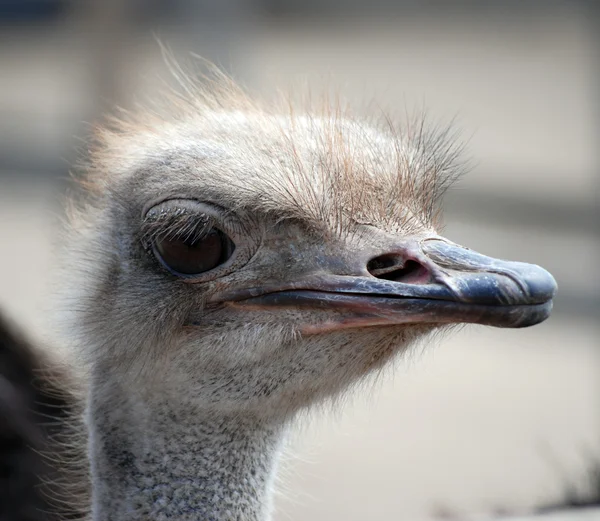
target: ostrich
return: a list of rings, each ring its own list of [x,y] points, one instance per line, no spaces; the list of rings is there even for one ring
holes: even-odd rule
[[[551,275],[538,266],[489,258],[441,237],[438,199],[459,171],[458,150],[448,134],[426,132],[421,124],[399,127],[363,121],[334,108],[298,113],[290,109],[264,108],[223,77],[201,88],[186,83],[186,96],[169,96],[167,109],[128,114],[97,130],[84,170],[83,193],[71,206],[65,279],[68,332],[85,376],[82,428],[85,450],[74,458],[89,462],[79,478],[86,515],[93,521],[177,520],[256,521],[270,520],[274,479],[283,440],[297,415],[314,404],[334,397],[432,333],[462,322],[514,328],[534,325],[549,317],[556,285]],[[59,467],[72,447],[57,447]],[[10,337],[11,353],[28,349]],[[47,434],[45,445],[61,445]],[[77,410],[75,393],[66,403]]]

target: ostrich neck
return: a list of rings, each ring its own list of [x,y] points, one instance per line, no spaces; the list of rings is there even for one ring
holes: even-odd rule
[[[160,520],[261,521],[270,519],[272,482],[284,431],[283,425],[268,424],[248,415],[230,415],[209,413],[199,408],[161,397],[143,398],[120,385],[111,385],[104,380],[101,386],[92,384],[88,409],[89,446],[92,481],[92,521],[156,521]]]

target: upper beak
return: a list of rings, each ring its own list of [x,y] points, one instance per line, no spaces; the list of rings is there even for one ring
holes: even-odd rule
[[[408,323],[475,323],[504,327],[527,327],[538,323],[549,317],[552,307],[552,300],[557,288],[555,280],[547,271],[536,265],[502,260],[485,256],[439,237],[408,241],[390,253],[373,258],[359,275],[340,275],[324,271],[296,280],[215,295],[213,301],[227,301],[251,308],[297,307],[339,311],[333,323],[328,317],[329,329]]]

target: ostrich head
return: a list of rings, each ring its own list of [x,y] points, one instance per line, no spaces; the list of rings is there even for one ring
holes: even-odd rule
[[[195,98],[189,106],[179,106],[172,119],[123,123],[118,130],[104,130],[93,158],[94,206],[86,208],[85,239],[78,243],[88,275],[93,268],[81,317],[94,363],[147,377],[153,375],[206,406],[231,409],[248,408],[276,414],[337,390],[386,361],[418,337],[445,324],[473,322],[503,327],[520,327],[536,324],[548,316],[555,287],[552,276],[537,266],[488,258],[439,236],[436,201],[457,173],[456,146],[414,124],[401,132],[389,124],[382,129],[329,112],[318,115],[276,115],[257,108],[236,91],[224,90]]]
[[[437,200],[457,172],[457,148],[442,135],[428,134],[417,124],[400,131],[392,125],[370,125],[332,111],[310,114],[278,113],[259,108],[231,87],[216,92],[198,94],[171,107],[168,118],[147,115],[101,131],[90,165],[88,203],[74,223],[77,233],[75,266],[84,266],[77,281],[77,322],[92,374],[89,406],[91,441],[115,461],[91,469],[107,483],[134,462],[139,474],[144,456],[122,439],[141,436],[133,423],[169,409],[161,425],[177,437],[177,424],[221,417],[251,418],[262,425],[283,422],[301,408],[344,389],[435,328],[454,323],[476,323],[507,327],[535,325],[549,315],[556,283],[547,272],[537,266],[488,258],[439,236]],[[124,445],[128,456],[118,460]]]

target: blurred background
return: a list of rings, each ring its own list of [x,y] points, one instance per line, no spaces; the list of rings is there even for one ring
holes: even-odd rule
[[[295,0],[0,0],[0,305],[43,337],[41,311],[51,298],[53,249],[62,212],[61,199],[69,170],[89,126],[116,104],[128,107],[160,86],[158,75],[165,70],[157,37],[184,60],[190,51],[216,62],[252,91],[268,98],[290,86],[315,92],[333,85],[356,107],[381,106],[392,112],[426,108],[431,120],[446,122],[456,116],[475,166],[446,196],[447,237],[489,255],[541,264],[556,276],[560,289],[553,317],[536,328],[514,331],[468,327],[425,352],[408,357],[364,395],[357,396],[335,415],[316,415],[291,442],[280,479],[276,519],[285,521],[412,520],[508,512],[521,512],[566,501],[577,502],[600,496],[600,444],[600,353],[598,323],[600,309],[598,179],[598,54],[600,33],[593,1]]]

